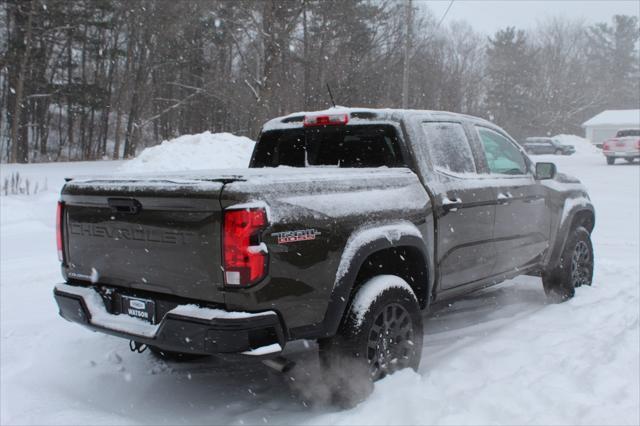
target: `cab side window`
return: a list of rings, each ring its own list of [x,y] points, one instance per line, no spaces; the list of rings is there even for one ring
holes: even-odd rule
[[[526,174],[527,170],[527,166],[524,158],[520,151],[510,140],[496,132],[489,129],[476,127],[486,157],[490,173],[495,174],[518,175]]]
[[[427,151],[432,163],[437,170],[462,174],[469,173],[476,173],[476,167],[474,158],[464,129],[461,124],[453,122],[423,122],[422,126],[427,138]]]

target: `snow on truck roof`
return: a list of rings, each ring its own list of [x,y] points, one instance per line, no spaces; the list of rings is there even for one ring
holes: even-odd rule
[[[434,118],[445,119],[464,118],[490,124],[485,120],[477,117],[445,111],[425,110],[411,109],[365,108],[336,106],[325,110],[311,111],[302,111],[279,117],[270,120],[263,126],[262,131],[267,131],[279,129],[296,128],[303,127],[304,116],[335,115],[345,114],[349,116],[349,123],[362,123],[362,121],[397,121],[415,114],[428,115]]]
[[[637,128],[640,127],[640,109],[629,109],[627,110],[606,110],[600,113],[583,123],[581,127],[604,126],[610,126],[633,127]]]

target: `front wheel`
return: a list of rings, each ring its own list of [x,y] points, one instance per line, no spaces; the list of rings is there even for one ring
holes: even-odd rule
[[[545,292],[550,299],[555,302],[563,302],[573,297],[575,293],[575,288],[585,285],[591,285],[592,281],[594,260],[592,244],[588,230],[582,226],[578,226],[572,230],[562,254],[559,263],[554,269],[543,274],[542,280]]]
[[[562,150],[561,149],[557,149],[555,152],[555,155],[562,155],[564,154]]]
[[[402,369],[409,368],[417,370],[421,359],[423,335],[422,321],[419,304],[412,289],[402,278],[391,275],[383,275],[372,278],[362,285],[354,297],[347,313],[343,319],[336,336],[320,341],[320,355],[322,363],[327,370],[334,401],[340,405],[349,407],[362,400],[371,392],[373,382]]]
[[[613,165],[615,162],[615,157],[606,157],[606,161],[608,165]]]

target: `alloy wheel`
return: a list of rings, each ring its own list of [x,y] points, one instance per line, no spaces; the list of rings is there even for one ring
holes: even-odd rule
[[[592,267],[592,260],[588,246],[585,241],[579,241],[576,245],[572,256],[571,269],[571,280],[574,287],[579,287],[583,285],[589,285]]]
[[[409,367],[411,351],[413,350],[413,339],[414,333],[412,321],[409,312],[400,304],[395,303],[385,306],[376,318],[370,330],[367,348],[367,359],[371,368],[370,373],[373,380],[378,380],[401,369]]]

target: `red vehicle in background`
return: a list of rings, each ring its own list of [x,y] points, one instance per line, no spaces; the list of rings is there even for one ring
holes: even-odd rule
[[[615,137],[608,140],[603,143],[602,148],[604,154],[608,165],[614,165],[616,158],[623,158],[630,163],[634,161],[635,158],[640,158],[640,129],[624,129],[618,131]]]

